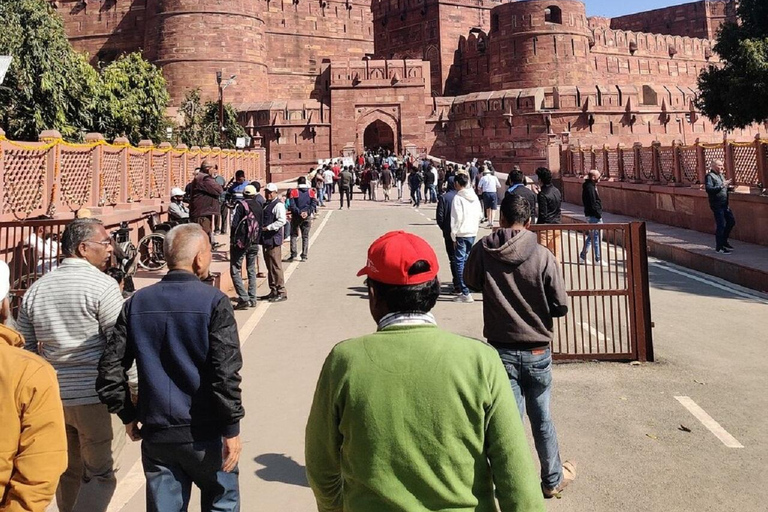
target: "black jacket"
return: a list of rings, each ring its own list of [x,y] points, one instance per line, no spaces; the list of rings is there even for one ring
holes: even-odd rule
[[[452,204],[457,192],[455,189],[450,189],[438,197],[436,212],[436,222],[445,236],[450,236],[451,230],[451,218]]]
[[[538,224],[561,224],[561,209],[562,197],[560,191],[550,184],[544,186],[540,191],[537,197],[538,201]]]
[[[717,172],[711,170],[706,174],[705,185],[705,189],[708,195],[710,207],[713,209],[727,208],[729,204],[728,189],[725,185],[723,177]]]
[[[100,362],[96,387],[101,401],[126,424],[137,419],[142,425],[142,438],[152,442],[183,443],[235,436],[239,433],[239,423],[244,415],[240,389],[242,360],[237,327],[229,298],[219,290],[202,282],[194,275],[185,271],[170,271],[159,283],[138,291],[125,304]],[[137,408],[131,401],[125,375],[135,360],[137,365],[139,384]]]
[[[593,217],[598,219],[602,219],[602,205],[595,182],[588,178],[583,184],[582,199],[582,204],[583,202],[585,216],[589,217]]]
[[[216,182],[215,178],[204,172],[199,172],[187,187],[187,192],[190,200],[189,211],[192,219],[220,214],[220,204],[219,199],[224,192],[223,188]]]

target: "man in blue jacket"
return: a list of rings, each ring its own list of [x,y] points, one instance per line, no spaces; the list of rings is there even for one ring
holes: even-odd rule
[[[201,509],[205,512],[216,510],[239,511],[238,462],[241,450],[239,423],[244,415],[240,389],[242,360],[237,327],[229,298],[219,290],[202,282],[208,276],[211,259],[211,248],[206,234],[196,223],[176,226],[166,235],[164,251],[170,272],[158,283],[135,293],[125,304],[100,362],[96,387],[101,401],[122,420],[131,439],[142,440],[142,461],[147,482],[146,507],[149,512],[187,510],[192,482],[201,489]],[[139,381],[137,406],[132,403],[125,375],[135,360],[137,366]]]

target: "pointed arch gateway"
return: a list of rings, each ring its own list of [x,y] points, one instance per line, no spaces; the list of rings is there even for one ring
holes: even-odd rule
[[[388,107],[376,107],[365,112],[357,119],[357,151],[361,152],[366,148],[375,148],[380,147],[391,150],[396,153],[400,153],[400,135],[398,118],[399,110],[389,106],[390,110],[396,111],[392,113],[382,110]]]

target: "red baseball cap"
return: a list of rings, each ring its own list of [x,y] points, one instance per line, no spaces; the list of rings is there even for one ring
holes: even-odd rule
[[[384,284],[405,286],[422,284],[431,281],[438,275],[439,269],[438,259],[434,250],[425,240],[413,234],[402,231],[393,231],[384,235],[373,242],[368,251],[367,265],[358,272],[357,276],[365,275],[374,280]],[[416,261],[425,260],[429,265],[429,271],[409,276],[409,270]]]

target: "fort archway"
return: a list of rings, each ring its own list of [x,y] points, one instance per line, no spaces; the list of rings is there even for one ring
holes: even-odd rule
[[[395,151],[395,135],[391,127],[381,120],[375,120],[365,128],[363,137],[364,143],[364,147],[373,149],[378,148],[383,148],[391,151]]]

